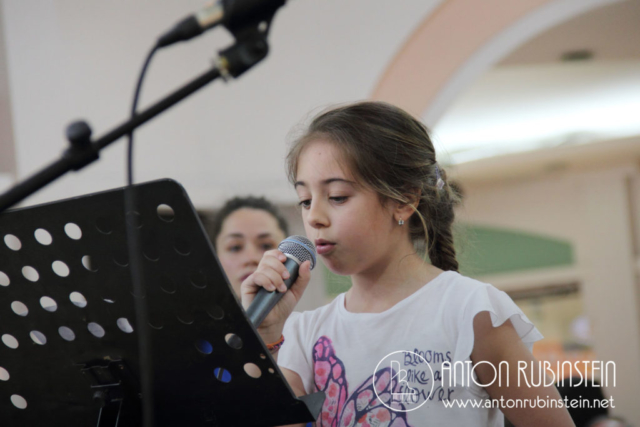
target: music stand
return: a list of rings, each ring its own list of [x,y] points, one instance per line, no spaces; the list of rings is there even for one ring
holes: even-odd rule
[[[142,273],[150,330],[156,426],[272,426],[316,420],[325,398],[321,391],[297,399],[232,290],[185,190],[177,182],[167,179],[136,185],[137,212],[125,214],[123,188],[7,212],[0,216],[0,257],[0,418],[9,425],[34,426],[105,425],[140,426],[139,361],[133,298],[129,265],[125,221],[132,221],[139,232],[143,262]],[[244,368],[247,363],[259,367],[260,378],[249,377]],[[235,345],[231,333],[240,338],[241,346]]]

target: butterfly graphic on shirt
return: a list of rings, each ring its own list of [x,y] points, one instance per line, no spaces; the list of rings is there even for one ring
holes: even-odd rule
[[[397,411],[392,410],[383,404],[391,401],[391,392],[400,392],[398,382],[395,390],[390,390],[393,383],[391,379],[396,374],[389,367],[378,370],[363,383],[349,396],[344,363],[336,356],[331,339],[323,335],[316,342],[313,349],[314,377],[316,389],[325,392],[326,397],[321,414],[321,418],[317,420],[317,427],[410,427],[406,419],[406,414],[404,405],[395,401],[390,406]]]

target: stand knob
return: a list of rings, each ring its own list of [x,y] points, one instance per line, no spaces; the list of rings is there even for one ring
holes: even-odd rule
[[[80,120],[72,123],[68,126],[66,130],[66,134],[67,138],[71,144],[75,148],[83,148],[90,144],[91,140],[92,131],[88,124],[84,121]]]

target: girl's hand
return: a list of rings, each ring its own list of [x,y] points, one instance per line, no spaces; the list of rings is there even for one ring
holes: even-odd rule
[[[310,261],[303,262],[299,268],[298,278],[288,291],[284,282],[290,276],[284,264],[286,257],[281,251],[274,249],[265,252],[255,272],[242,282],[240,289],[242,305],[246,311],[250,306],[260,288],[264,288],[268,291],[286,292],[280,300],[267,316],[258,329],[265,330],[282,329],[286,320],[289,316],[300,299],[310,280]]]

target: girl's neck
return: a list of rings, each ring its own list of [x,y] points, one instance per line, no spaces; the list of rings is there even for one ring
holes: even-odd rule
[[[408,252],[395,252],[403,254],[390,259],[385,263],[379,263],[374,267],[367,271],[352,275],[352,286],[346,294],[345,301],[345,307],[349,312],[358,313],[379,313],[385,311],[415,292],[440,274],[442,270],[426,262],[410,248]]]

